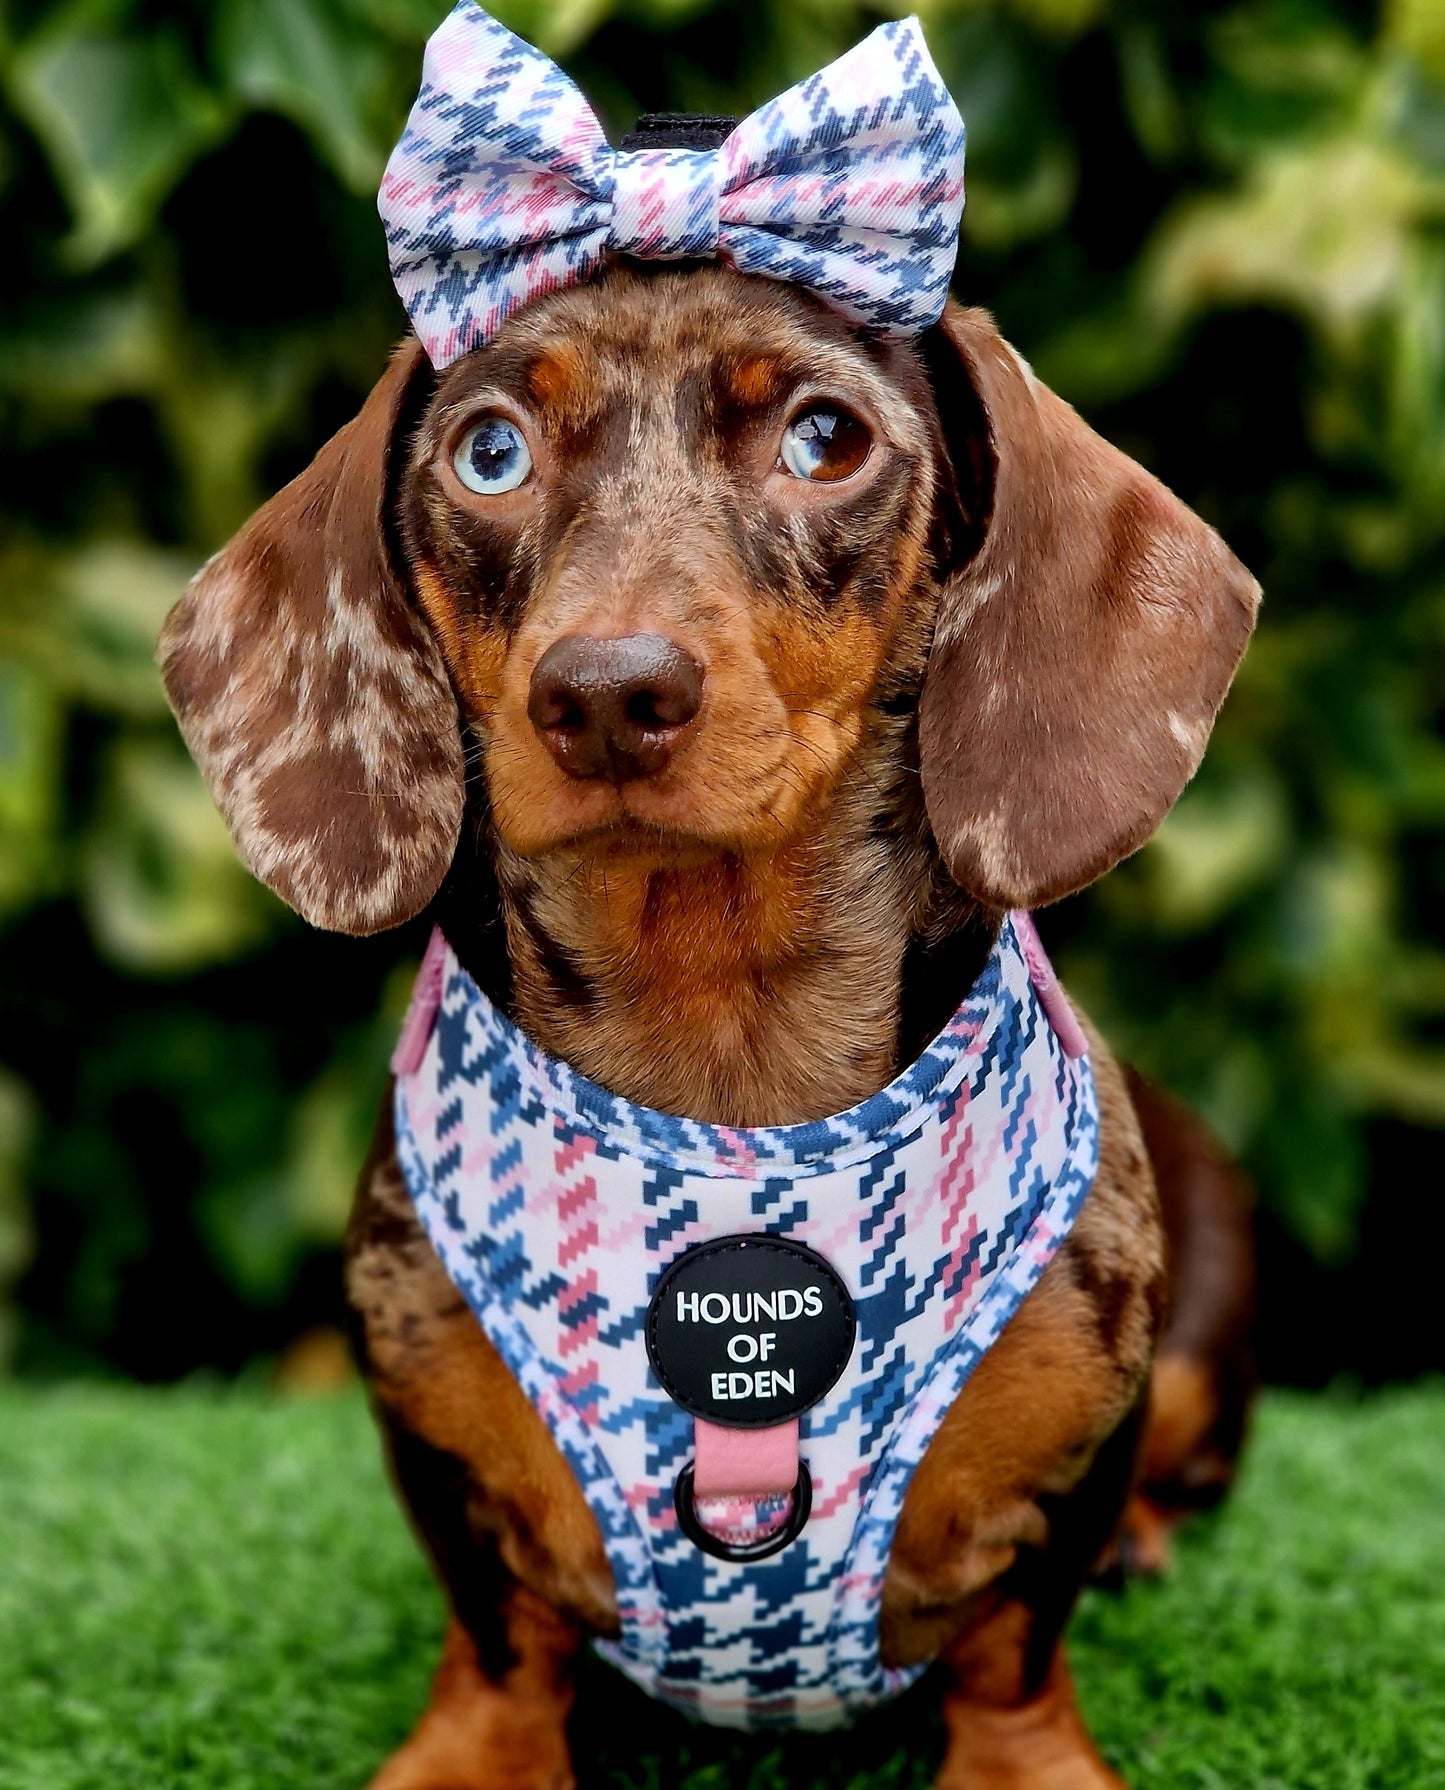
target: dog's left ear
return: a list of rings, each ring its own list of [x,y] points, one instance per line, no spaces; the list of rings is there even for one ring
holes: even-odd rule
[[[980,900],[1000,908],[1040,906],[1086,885],[1147,840],[1194,772],[1253,625],[1260,589],[1219,536],[1147,472],[1088,428],[1071,408],[1040,383],[982,313],[952,304],[923,344],[963,508],[957,559],[945,579],[920,714],[921,779],[932,829],[953,877]]]
[[[411,338],[400,347],[359,414],[200,571],[166,622],[159,651],[164,683],[182,730],[247,867],[315,926],[363,935],[402,923],[429,904],[451,863],[462,821],[464,762],[456,705],[439,652],[394,561],[386,523],[388,485],[409,415],[430,374],[420,345]]]

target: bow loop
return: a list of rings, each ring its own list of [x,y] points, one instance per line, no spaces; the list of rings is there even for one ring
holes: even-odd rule
[[[963,199],[964,125],[931,61],[916,18],[883,25],[851,52],[746,118],[717,150],[661,149],[614,153],[584,96],[560,69],[469,0],[462,0],[428,43],[420,94],[383,178],[379,202],[396,286],[429,357],[440,368],[492,337],[511,313],[545,292],[591,278],[608,248],[642,259],[719,258],[744,272],[803,285],[855,322],[889,334],[915,335],[937,320],[947,296]]]

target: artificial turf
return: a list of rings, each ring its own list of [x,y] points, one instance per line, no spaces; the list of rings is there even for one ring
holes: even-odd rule
[[[385,1486],[367,1416],[356,1395],[283,1401],[258,1392],[0,1391],[0,1790],[357,1790],[422,1707],[442,1621],[439,1598]],[[1238,1497],[1188,1537],[1168,1583],[1087,1597],[1072,1629],[1071,1649],[1085,1707],[1104,1751],[1137,1790],[1439,1790],[1445,1776],[1445,1394],[1438,1385],[1355,1400],[1275,1395],[1265,1402]],[[574,1740],[584,1785],[613,1790],[758,1790],[925,1786],[938,1756],[939,1732],[930,1685],[843,1737],[737,1739],[665,1720],[599,1664],[587,1671]]]

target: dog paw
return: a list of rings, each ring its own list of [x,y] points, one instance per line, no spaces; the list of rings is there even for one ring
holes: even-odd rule
[[[1058,1751],[1035,1740],[1018,1745],[1009,1742],[1003,1750],[986,1750],[971,1758],[946,1759],[933,1790],[1128,1790],[1121,1779],[1108,1768],[1088,1743]]]
[[[444,1777],[438,1777],[425,1770],[418,1776],[408,1769],[406,1775],[388,1775],[390,1765],[370,1783],[368,1790],[577,1790],[577,1780],[570,1767],[550,1775],[539,1776],[536,1771],[529,1768],[520,1776],[479,1763],[472,1774],[462,1777],[449,1773]]]
[[[424,1727],[383,1766],[368,1790],[576,1790],[576,1779],[563,1735],[551,1727],[544,1730],[517,1728],[488,1732],[439,1732],[435,1722]]]
[[[949,1744],[933,1790],[1127,1790],[1124,1784],[1100,1758],[1078,1712],[1063,1655],[1057,1655],[1045,1682],[1029,1701],[1011,1705],[982,1702],[960,1690],[944,1696],[944,1714]]]

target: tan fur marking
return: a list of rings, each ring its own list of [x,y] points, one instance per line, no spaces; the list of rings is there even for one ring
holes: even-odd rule
[[[1164,1480],[1172,1464],[1186,1459],[1202,1445],[1209,1430],[1219,1415],[1219,1392],[1208,1363],[1174,1352],[1163,1352],[1156,1361],[1151,1384],[1151,1421],[1143,1459],[1143,1472],[1145,1479]]]
[[[779,393],[779,386],[784,370],[776,356],[756,355],[746,359],[732,372],[730,382],[735,393],[742,403],[752,406],[761,407],[775,400]]]
[[[646,1104],[730,1124],[788,1124],[851,1104],[889,1079],[896,1031],[896,984],[906,933],[883,855],[858,841],[860,871],[847,879],[856,899],[844,910],[835,905],[836,879],[826,871],[822,841],[816,837],[767,855],[682,862],[551,865],[535,879],[535,912],[552,937],[570,952],[597,992],[594,1007],[570,1012],[551,999],[527,935],[518,927],[510,934],[520,1018],[532,1035],[590,1075],[607,1065],[609,1085]]]
[[[576,344],[558,343],[541,353],[528,369],[527,383],[530,396],[537,405],[552,408],[570,421],[575,420],[588,375],[588,358]]]
[[[412,565],[412,578],[417,595],[449,666],[459,666],[465,659],[468,630],[464,621],[463,607],[446,585],[437,569],[423,559],[419,559]]]

